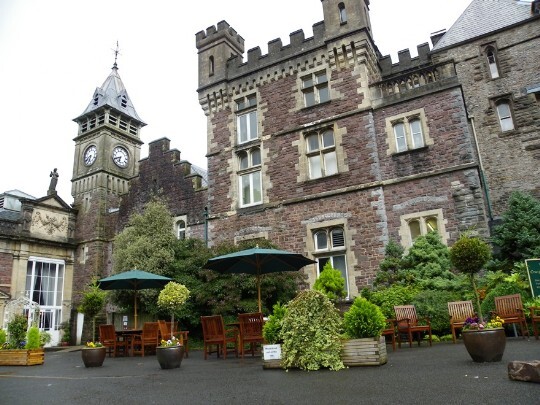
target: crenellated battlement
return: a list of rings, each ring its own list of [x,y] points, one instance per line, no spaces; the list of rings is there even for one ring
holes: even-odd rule
[[[196,45],[197,49],[202,50],[210,44],[212,44],[223,38],[228,39],[231,44],[240,54],[244,52],[244,40],[224,19],[215,26],[211,26],[206,29],[206,31],[199,31],[196,35]]]
[[[398,52],[398,63],[392,64],[392,60],[390,55],[386,55],[381,58],[379,62],[383,76],[389,76],[402,73],[411,69],[416,69],[430,63],[430,58],[429,54],[430,50],[429,44],[427,42],[417,46],[417,50],[418,56],[413,58],[412,59],[410,51],[408,48]]]

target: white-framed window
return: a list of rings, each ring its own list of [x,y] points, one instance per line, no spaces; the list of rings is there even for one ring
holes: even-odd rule
[[[350,295],[349,283],[346,254],[344,229],[340,227],[328,227],[314,230],[313,234],[315,251],[314,255],[317,261],[317,278],[323,270],[326,263],[330,262],[333,268],[340,271],[345,281],[345,286],[348,298]]]
[[[446,244],[447,238],[442,209],[437,209],[426,211],[408,214],[401,216],[401,227],[399,232],[401,236],[403,246],[407,248],[410,247],[419,236],[423,236],[433,231],[438,232],[441,237],[442,242]]]
[[[236,102],[237,116],[237,133],[238,145],[258,138],[257,106],[256,95],[251,95],[235,101]]]
[[[240,196],[240,206],[245,207],[255,205],[262,203],[261,151],[257,146],[248,150],[241,151],[237,153],[239,169],[238,172]]]
[[[500,100],[496,102],[496,108],[498,116],[501,129],[503,132],[507,131],[514,130],[514,124],[513,120],[512,115],[511,105],[509,101],[505,99],[506,100]]]
[[[65,268],[65,261],[43,258],[30,257],[27,264],[25,292],[28,297],[33,301],[39,304],[40,308],[39,326],[40,330],[59,330],[62,319],[62,308]]]
[[[184,240],[186,237],[186,224],[184,220],[178,220],[176,223],[176,235],[177,239],[182,240]]]
[[[338,6],[339,11],[340,23],[343,24],[347,23],[347,14],[346,9],[344,3],[339,3]]]
[[[429,137],[429,130],[425,114],[424,109],[419,109],[395,116],[386,118],[387,143],[389,147],[387,153],[388,155],[396,153],[399,153],[421,148],[433,144],[433,140]]]
[[[327,75],[325,71],[322,71],[310,74],[301,78],[302,82],[302,90],[304,97],[305,106],[308,107],[324,102],[329,101],[329,93],[328,80]]]
[[[305,138],[306,144],[306,154],[308,162],[309,172],[309,178],[314,179],[335,174],[338,172],[338,168],[336,151],[334,133],[332,129],[324,129],[319,131],[307,134]]]
[[[497,56],[495,51],[493,47],[488,47],[486,50],[487,63],[488,63],[491,78],[494,79],[499,77],[499,73],[497,61]]]

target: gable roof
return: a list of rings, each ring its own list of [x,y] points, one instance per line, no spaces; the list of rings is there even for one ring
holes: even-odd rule
[[[446,33],[433,48],[432,52],[455,45],[473,39],[526,20],[532,17],[531,12],[531,3],[529,2],[514,0],[473,0],[467,8]]]

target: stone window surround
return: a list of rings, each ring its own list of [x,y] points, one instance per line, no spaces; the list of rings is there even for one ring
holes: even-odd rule
[[[346,155],[342,145],[343,143],[343,138],[347,133],[347,129],[344,127],[340,128],[335,124],[326,124],[314,126],[301,132],[299,141],[297,143],[300,159],[298,167],[299,173],[297,180],[298,183],[309,181],[319,181],[348,171],[348,165],[345,164]],[[337,173],[330,176],[325,176],[313,179],[310,178],[309,173],[308,150],[306,138],[307,136],[316,132],[322,132],[328,129],[333,130],[337,165]]]
[[[302,71],[297,74],[296,83],[298,91],[297,94],[296,106],[296,110],[306,109],[316,107],[324,104],[330,102],[333,98],[332,90],[330,84],[330,69],[325,66],[318,65],[311,68]],[[304,79],[309,76],[314,77],[318,73],[324,72],[325,72],[327,80],[328,100],[322,102],[316,101],[313,105],[309,106],[306,105],[304,94],[304,86],[303,88]],[[317,84],[315,84],[311,87],[317,87]]]
[[[237,195],[239,208],[244,208],[262,204],[264,200],[264,189],[262,167],[263,152],[261,142],[255,142],[248,147],[237,150],[235,154],[236,162],[236,169],[238,190]],[[242,177],[246,175],[250,175],[258,172],[260,175],[260,185],[261,201],[253,202],[247,204],[243,204],[242,199]],[[248,159],[248,167],[243,169],[240,168],[240,158],[239,153],[247,153]],[[251,151],[258,148],[260,156],[260,163],[255,165],[252,164]]]
[[[504,94],[490,99],[490,104],[492,107],[497,120],[498,127],[500,132],[506,134],[511,132],[517,129],[516,119],[514,113],[514,106],[512,94]],[[501,120],[499,114],[498,106],[503,103],[507,103],[510,111],[510,117],[512,121],[513,129],[503,130],[501,124]]]
[[[235,110],[235,132],[235,144],[242,145],[255,140],[260,139],[261,130],[260,126],[260,122],[258,109],[259,101],[256,93],[251,93],[238,98],[234,100]],[[239,122],[240,117],[249,114],[255,112],[256,122],[256,130],[257,132],[256,137],[247,139],[246,141],[240,141]],[[239,105],[242,101],[252,100],[256,100],[254,104],[250,104],[249,102],[246,102],[246,106],[240,108]],[[248,126],[249,128],[249,121]]]
[[[409,148],[405,151],[398,152],[394,132],[394,125],[398,123],[407,123],[414,119],[420,119],[424,142],[424,147],[435,144],[430,135],[424,108],[413,110],[404,113],[385,118],[385,129],[387,137],[386,142],[388,146],[387,153],[388,156],[393,154],[410,152],[415,149]],[[407,140],[407,146],[412,145],[412,140],[409,126],[405,125],[406,138]]]
[[[319,222],[309,223],[306,226],[306,249],[315,261],[319,257],[325,257],[337,253],[341,253],[345,255],[347,271],[347,288],[349,292],[349,297],[354,296],[353,288],[355,285],[355,278],[352,270],[356,262],[352,250],[354,243],[351,239],[353,232],[348,230],[348,223],[346,218],[338,218]],[[339,228],[343,229],[344,239],[344,247],[334,250],[330,249],[322,251],[316,249],[314,238],[315,233],[320,230],[326,229]],[[306,272],[308,276],[308,283],[312,288],[318,276],[318,263],[314,266],[306,267]]]
[[[180,229],[178,225],[179,225],[180,220],[184,222],[184,230],[183,228],[184,234],[184,239],[188,237],[187,216],[188,215],[180,215],[182,216],[178,216],[174,217],[173,221],[174,227],[174,234],[177,239],[181,239],[179,237],[179,233]]]
[[[410,232],[409,226],[409,222],[413,220],[419,220],[421,225],[421,234],[424,235],[427,233],[425,227],[425,222],[427,218],[437,218],[437,228],[443,244],[447,245],[449,237],[449,235],[446,230],[447,220],[444,218],[443,211],[440,207],[439,209],[429,210],[407,214],[401,215],[400,218],[400,227],[398,232],[400,236],[402,246],[407,249],[411,247],[413,243]]]
[[[501,77],[501,71],[499,63],[499,59],[498,50],[495,42],[486,43],[481,45],[480,50],[482,57],[483,63],[485,67],[489,80],[493,80],[497,79]],[[488,54],[490,51],[493,53],[495,60],[496,72],[497,76],[493,77],[490,64],[488,58]]]

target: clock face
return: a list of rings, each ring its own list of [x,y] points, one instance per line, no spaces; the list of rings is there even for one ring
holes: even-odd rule
[[[91,145],[93,146],[88,147],[84,153],[84,162],[86,166],[90,166],[91,165],[95,162],[97,155],[97,149],[95,145]]]
[[[128,165],[129,159],[127,150],[122,147],[118,146],[113,149],[112,157],[114,162],[118,167],[124,168]]]

